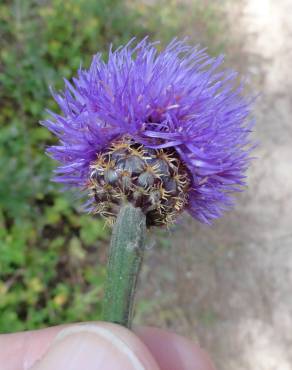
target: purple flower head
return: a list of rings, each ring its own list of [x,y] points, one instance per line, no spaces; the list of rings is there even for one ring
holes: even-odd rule
[[[173,150],[187,169],[190,179],[186,208],[191,215],[202,222],[209,223],[232,206],[231,193],[240,191],[245,182],[245,173],[250,160],[251,142],[249,137],[253,123],[250,114],[252,99],[243,97],[243,86],[237,84],[237,72],[222,69],[223,57],[211,57],[198,47],[189,46],[183,41],[174,40],[159,54],[155,44],[144,40],[135,45],[133,41],[114,51],[110,49],[107,62],[103,61],[100,54],[95,55],[88,70],[80,69],[76,78],[71,82],[65,80],[66,88],[61,94],[54,93],[54,97],[62,110],[62,114],[50,113],[52,118],[41,123],[59,138],[59,144],[48,148],[49,155],[61,164],[56,170],[55,180],[73,187],[87,188],[89,178],[92,171],[91,166],[98,156],[114,142],[126,135],[145,148],[160,150]]]

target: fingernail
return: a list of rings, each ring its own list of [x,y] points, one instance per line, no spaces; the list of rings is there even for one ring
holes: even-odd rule
[[[84,369],[89,370],[142,370],[146,370],[143,364],[136,354],[128,344],[109,329],[105,327],[89,324],[82,324],[69,327],[59,332],[43,358],[33,367],[33,370],[80,370]]]

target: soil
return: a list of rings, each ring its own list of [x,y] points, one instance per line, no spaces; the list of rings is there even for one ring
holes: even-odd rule
[[[229,24],[230,42],[227,48],[228,63],[247,76],[252,89],[260,92],[255,111],[257,121],[256,136],[260,143],[255,153],[256,157],[249,172],[248,189],[237,197],[237,208],[220,220],[211,228],[199,224],[187,216],[174,232],[159,235],[164,247],[158,248],[150,241],[139,294],[140,315],[135,319],[140,323],[169,328],[200,342],[209,352],[219,370],[292,370],[292,119],[292,20],[292,0],[247,0],[226,3],[226,16]]]

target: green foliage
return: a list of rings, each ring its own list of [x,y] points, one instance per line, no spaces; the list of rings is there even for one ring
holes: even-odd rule
[[[70,78],[82,62],[87,66],[94,52],[106,50],[111,42],[115,45],[125,42],[134,35],[143,36],[143,30],[136,24],[134,10],[129,11],[123,1],[117,0],[53,0],[40,2],[15,0],[0,3],[0,37],[1,41],[0,90],[1,111],[0,116],[0,320],[0,332],[35,328],[69,321],[99,319],[101,310],[100,303],[105,272],[101,260],[108,235],[108,231],[101,220],[87,215],[80,215],[74,205],[78,204],[72,194],[60,193],[57,185],[50,181],[54,164],[44,153],[46,145],[52,142],[52,135],[37,122],[44,117],[45,108],[56,108],[50,96],[48,86],[62,87],[62,77]]]
[[[190,42],[196,44],[198,43],[207,48],[211,54],[216,54],[221,52],[225,41],[226,31],[226,23],[225,6],[226,0],[164,0],[144,2],[136,0],[132,2],[132,8],[139,12],[144,24],[147,26],[148,33],[155,39],[162,41],[162,45],[168,42],[175,37],[187,37]]]
[[[101,220],[78,213],[79,203],[72,194],[60,193],[60,187],[50,181],[54,164],[44,153],[46,146],[54,142],[52,135],[38,124],[39,119],[45,119],[45,108],[57,109],[49,92],[50,85],[57,89],[63,86],[62,77],[70,78],[82,64],[88,66],[93,53],[107,50],[110,43],[116,46],[126,42],[134,36],[140,38],[147,34],[166,43],[174,36],[190,33],[185,27],[188,11],[176,1],[149,2],[116,0],[24,0],[5,0],[0,3],[0,190],[0,332],[29,329],[71,321],[100,319],[102,290],[105,272],[103,265],[108,233]],[[203,11],[202,6],[194,19],[201,18],[213,26],[205,27],[207,31],[217,32],[212,12]],[[199,0],[193,4],[201,4]]]

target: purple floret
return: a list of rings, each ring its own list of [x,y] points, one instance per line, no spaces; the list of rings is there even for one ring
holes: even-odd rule
[[[232,205],[231,193],[240,191],[245,182],[245,172],[249,164],[252,145],[250,138],[253,122],[250,116],[252,98],[243,97],[243,85],[238,85],[236,72],[220,68],[223,62],[222,56],[212,58],[202,49],[188,45],[183,41],[174,40],[159,54],[155,44],[144,40],[135,46],[133,40],[126,45],[114,51],[110,49],[107,62],[103,61],[100,54],[95,55],[89,70],[80,69],[76,78],[71,82],[65,81],[66,86],[64,92],[52,94],[62,110],[62,114],[50,113],[52,118],[41,123],[59,138],[59,144],[48,148],[49,155],[62,164],[56,169],[55,181],[75,187],[85,187],[88,181],[90,163],[96,159],[98,153],[110,145],[112,141],[127,133],[138,142],[152,148],[174,148],[189,170],[192,177],[192,185],[189,195],[188,210],[191,215],[202,222],[207,223],[221,216],[224,210],[229,209]]]

